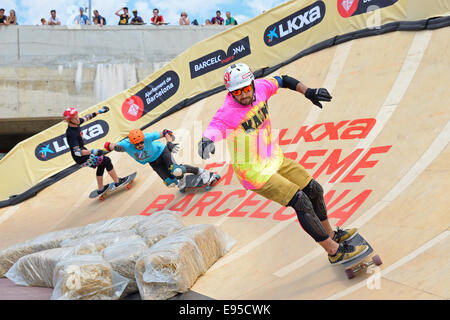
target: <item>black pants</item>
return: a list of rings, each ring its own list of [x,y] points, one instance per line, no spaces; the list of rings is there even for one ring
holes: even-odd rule
[[[110,158],[106,156],[103,156],[103,160],[101,164],[97,167],[96,176],[103,176],[105,168],[108,172],[114,169],[112,162]]]
[[[176,179],[170,172],[169,167],[176,163],[172,158],[171,152],[165,147],[162,153],[159,158],[154,161],[149,163],[152,168],[160,177],[164,182],[167,178]],[[182,165],[186,168],[186,172],[189,173],[198,174],[200,168],[187,165]],[[180,178],[182,177],[177,177]]]

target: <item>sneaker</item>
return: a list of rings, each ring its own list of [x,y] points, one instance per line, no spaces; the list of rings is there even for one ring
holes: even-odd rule
[[[186,186],[186,178],[184,175],[183,178],[179,179],[178,182],[178,189],[180,190],[184,190]]]
[[[357,228],[347,229],[343,230],[338,227],[337,226],[337,230],[336,230],[332,240],[338,243],[343,243],[341,242],[347,241],[353,238],[358,232],[357,233]]]
[[[355,246],[345,243],[340,243],[337,252],[333,255],[328,255],[329,262],[332,264],[341,264],[348,261],[356,258],[365,253],[369,248],[367,245],[361,245]]]
[[[206,170],[203,170],[202,172],[198,174],[201,179],[202,179],[203,183],[203,184],[207,184],[211,182],[210,181],[213,176],[210,171]]]
[[[116,183],[114,183],[114,187],[116,188],[118,187],[127,181],[127,177],[123,177],[125,178],[119,178],[118,182]]]
[[[97,190],[98,195],[101,195],[102,194],[108,189],[109,185],[110,184],[106,185],[100,190]]]

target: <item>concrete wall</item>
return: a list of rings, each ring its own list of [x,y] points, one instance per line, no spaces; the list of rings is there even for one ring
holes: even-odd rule
[[[9,134],[22,134],[39,132],[49,121],[53,123],[59,121],[62,112],[66,106],[75,106],[82,110],[106,99],[132,86],[158,69],[194,44],[221,32],[228,27],[216,26],[201,27],[197,26],[101,26],[0,26],[1,49],[0,58],[0,121],[8,125],[0,126],[0,135]]]

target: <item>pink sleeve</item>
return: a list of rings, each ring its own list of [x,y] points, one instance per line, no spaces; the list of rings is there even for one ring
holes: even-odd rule
[[[277,93],[278,88],[278,84],[277,80],[271,77],[269,77],[267,78],[261,79],[258,81],[261,86],[264,90],[264,92],[266,96],[266,100],[267,100],[272,96]]]
[[[208,138],[212,140],[213,142],[217,142],[221,140],[226,138],[227,134],[231,128],[222,120],[226,118],[223,118],[223,114],[222,109],[219,109],[214,116],[209,124],[207,128],[203,133],[203,136]]]

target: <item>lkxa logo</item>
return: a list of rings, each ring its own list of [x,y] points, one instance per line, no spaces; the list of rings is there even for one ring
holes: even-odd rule
[[[70,150],[65,134],[64,134],[39,144],[35,149],[35,154],[36,158],[42,161],[50,160],[68,152],[70,152]],[[86,144],[90,143],[99,139],[107,135],[109,131],[109,127],[108,123],[103,120],[97,120],[80,128],[82,131],[82,136]]]
[[[302,9],[266,28],[264,35],[264,41],[267,46],[273,46],[278,44],[307,30],[312,27],[320,23],[323,19],[325,15],[326,7],[323,1],[318,1]]]
[[[244,38],[231,44],[228,48],[226,53],[222,50],[218,50],[208,54],[204,56],[189,63],[191,76],[191,79],[195,78],[229,64],[250,54],[251,54],[250,44],[248,36]]]

